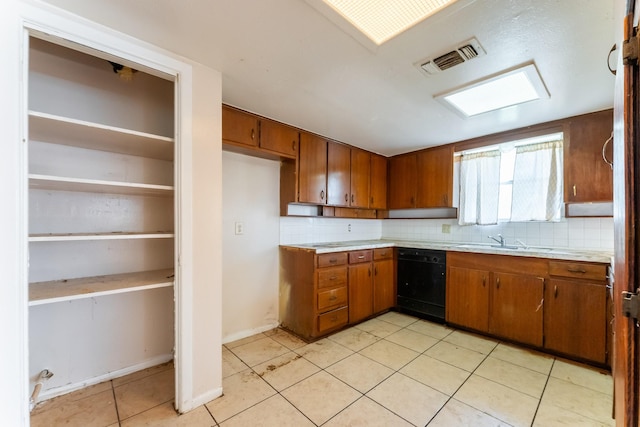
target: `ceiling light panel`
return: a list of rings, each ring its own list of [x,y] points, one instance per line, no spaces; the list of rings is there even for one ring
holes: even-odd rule
[[[380,45],[456,1],[457,0],[396,0],[392,1],[386,0],[322,0],[341,15],[377,45]]]
[[[464,117],[469,117],[548,97],[550,97],[535,66],[532,64],[471,84],[451,92],[434,97],[447,106],[452,108]]]

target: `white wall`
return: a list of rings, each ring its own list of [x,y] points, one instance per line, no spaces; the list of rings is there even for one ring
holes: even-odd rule
[[[223,253],[222,328],[223,342],[228,342],[270,329],[278,325],[278,278],[279,266],[278,262],[279,226],[279,184],[280,162],[262,159],[229,152],[222,152],[223,210]],[[235,235],[235,222],[242,223],[244,231],[242,235]]]

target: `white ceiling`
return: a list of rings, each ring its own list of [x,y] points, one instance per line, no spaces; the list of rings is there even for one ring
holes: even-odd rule
[[[197,61],[223,72],[223,102],[347,143],[387,155],[391,155],[609,108],[613,105],[614,76],[607,69],[607,55],[614,42],[613,0],[459,0],[453,10],[441,12],[374,50],[319,12],[314,0],[45,0],[50,3]],[[434,100],[433,96],[503,70],[531,62],[535,63],[550,94],[550,98],[471,118],[463,119]],[[475,36],[488,54],[428,78],[414,66],[417,61],[443,53]]]

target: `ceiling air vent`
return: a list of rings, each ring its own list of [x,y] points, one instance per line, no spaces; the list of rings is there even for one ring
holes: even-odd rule
[[[474,38],[463,43],[451,51],[436,57],[436,58],[419,61],[416,65],[424,72],[429,75],[432,75],[468,61],[472,59],[485,54],[485,52],[477,40]]]

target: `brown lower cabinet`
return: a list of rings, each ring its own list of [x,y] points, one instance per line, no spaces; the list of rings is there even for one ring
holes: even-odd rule
[[[281,326],[308,340],[314,340],[340,329],[349,324],[354,324],[387,310],[395,304],[395,267],[392,248],[319,254],[312,250],[282,246],[280,250],[280,314]]]
[[[545,294],[544,330],[545,348],[571,356],[577,356],[584,359],[605,364],[608,358],[607,349],[608,322],[607,311],[606,265],[600,264],[593,264],[557,261],[551,261],[550,266],[550,272],[551,276]]]
[[[606,264],[564,261],[536,258],[453,252],[447,252],[447,286],[446,319],[448,323],[508,340],[537,347],[575,359],[608,365],[607,343],[609,331],[608,327],[606,287]]]

